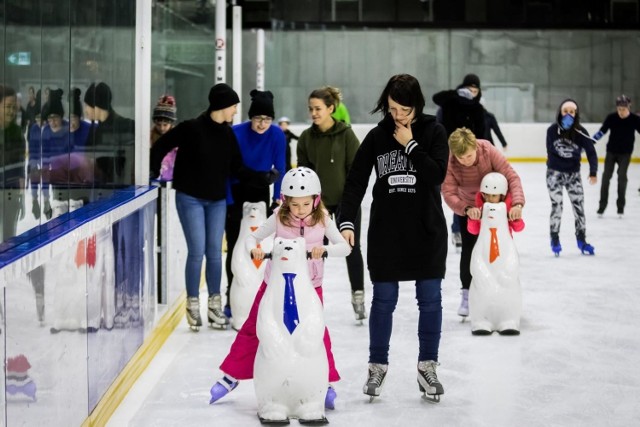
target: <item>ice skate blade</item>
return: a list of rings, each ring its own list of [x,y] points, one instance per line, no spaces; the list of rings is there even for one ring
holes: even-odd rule
[[[464,316],[460,315],[461,319],[460,321],[461,323],[465,323],[468,317],[469,316]]]
[[[213,322],[209,322],[209,327],[212,329],[222,330],[226,330],[228,328],[228,324],[220,324]]]
[[[326,417],[323,417],[319,419],[305,420],[307,419],[300,419],[298,420],[299,424],[304,425],[312,425],[310,426],[319,425],[325,425],[330,423]]]
[[[422,396],[422,399],[430,403],[435,404],[439,403],[440,401],[440,395],[430,395],[426,393],[425,392]]]
[[[190,330],[194,332],[199,332],[200,326],[193,325],[189,325]]]
[[[280,420],[272,420],[263,418],[258,414],[259,419],[261,423],[261,424],[274,425],[286,425],[290,424],[290,422],[288,418],[287,418]]]

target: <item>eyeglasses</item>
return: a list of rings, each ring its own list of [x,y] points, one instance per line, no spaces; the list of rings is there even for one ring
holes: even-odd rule
[[[266,116],[255,116],[251,118],[252,121],[257,124],[261,123],[270,124],[273,120],[273,118]]]

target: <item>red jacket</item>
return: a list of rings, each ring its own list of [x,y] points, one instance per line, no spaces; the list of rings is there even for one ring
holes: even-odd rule
[[[470,233],[474,235],[478,235],[481,227],[481,220],[475,220],[467,217],[467,229]],[[518,219],[516,220],[508,220],[509,230],[512,235],[512,231],[518,232],[522,231],[525,225],[523,219]],[[481,192],[477,192],[476,195],[475,205],[482,210],[484,203]],[[508,213],[512,205],[511,194],[507,192],[504,202],[506,205],[506,209]]]

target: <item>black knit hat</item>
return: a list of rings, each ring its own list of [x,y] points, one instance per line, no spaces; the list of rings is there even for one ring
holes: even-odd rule
[[[478,76],[470,73],[465,76],[463,80],[462,85],[464,87],[474,87],[479,89],[481,87],[480,82],[480,80]]]
[[[95,107],[100,108],[104,110],[111,110],[112,94],[110,87],[104,82],[101,82],[95,86],[95,98],[94,96]]]
[[[83,117],[83,112],[82,105],[80,100],[81,90],[78,88],[72,88],[69,101],[69,116],[74,115],[79,117]]]
[[[91,85],[89,86],[85,92],[84,99],[84,103],[86,103],[89,107],[94,108],[95,106],[95,83],[91,83]]]
[[[209,105],[208,112],[221,110],[236,104],[240,102],[238,95],[230,86],[224,83],[218,83],[211,88],[208,97]]]
[[[274,97],[271,91],[259,91],[255,89],[250,92],[252,100],[248,113],[249,118],[262,115],[270,117],[273,119],[275,116],[273,101]]]
[[[52,115],[63,117],[65,113],[62,103],[63,89],[50,90],[49,98],[48,102],[43,106],[42,111],[42,118],[45,119]]]
[[[153,111],[153,120],[162,119],[167,120],[172,122],[176,120],[177,116],[176,115],[177,110],[176,106],[176,102],[174,97],[169,95],[162,95],[159,99]]]

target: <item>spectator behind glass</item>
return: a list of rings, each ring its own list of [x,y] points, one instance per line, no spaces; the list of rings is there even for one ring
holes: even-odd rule
[[[83,107],[80,99],[82,91],[78,88],[72,88],[69,98],[69,131],[70,153],[56,156],[52,158],[51,177],[51,182],[67,185],[71,188],[86,188],[91,187],[93,183],[94,171],[93,160],[87,151],[87,147],[91,126],[89,122],[83,120]],[[83,195],[84,203],[88,201],[87,195]]]
[[[84,99],[89,108],[85,109],[89,120],[94,121],[91,132],[90,141],[95,152],[95,180],[99,185],[106,186],[120,187],[132,184],[134,180],[134,160],[135,122],[131,119],[123,117],[116,112],[112,105],[113,95],[110,87],[104,82],[91,85],[85,94]]]
[[[281,180],[285,173],[286,138],[282,130],[277,126],[271,126],[275,115],[273,94],[269,91],[259,91],[254,89],[250,93],[252,100],[248,113],[249,121],[233,126],[233,130],[238,141],[243,161],[243,170],[231,180],[229,200],[225,229],[227,244],[226,270],[228,283],[226,295],[225,313],[230,316],[230,291],[233,282],[232,261],[233,251],[239,234],[244,202],[265,202],[269,215],[280,199]],[[273,196],[270,196],[270,185],[274,183]]]
[[[37,220],[44,213],[46,220],[51,219],[53,214],[51,203],[50,185],[54,197],[68,185],[67,167],[63,167],[59,170],[54,170],[54,167],[60,167],[59,163],[54,162],[60,155],[66,160],[71,152],[69,132],[69,123],[64,117],[65,113],[62,102],[63,89],[50,90],[49,101],[43,105],[41,115],[46,122],[42,128],[41,135],[36,135],[33,131],[29,143],[29,153],[30,175],[32,186],[32,212]],[[40,183],[40,194],[38,190],[37,183]],[[52,181],[52,176],[57,179]]]
[[[20,126],[16,123],[17,103],[17,97],[14,89],[5,85],[0,85],[0,187],[2,200],[0,202],[2,209],[0,213],[0,243],[16,235],[18,220],[24,218],[25,214],[24,203],[25,173],[25,156],[26,144]]]

